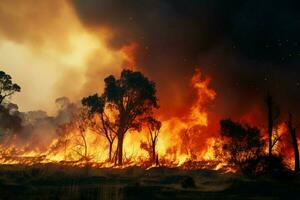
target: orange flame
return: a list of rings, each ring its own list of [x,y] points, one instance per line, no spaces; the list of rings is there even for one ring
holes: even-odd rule
[[[206,105],[215,99],[217,93],[209,87],[211,79],[207,78],[202,79],[200,70],[198,68],[191,79],[191,85],[195,90],[198,98],[190,108],[190,112],[185,116],[177,116],[162,122],[162,126],[159,135],[156,147],[157,154],[161,165],[174,166],[180,166],[190,160],[197,161],[215,160],[215,156],[212,147],[216,139],[212,138],[203,138],[203,133],[207,132],[206,128],[209,122]],[[101,135],[97,134],[91,130],[87,129],[83,132],[77,127],[67,127],[62,135],[61,134],[51,142],[51,144],[44,150],[39,149],[31,150],[27,147],[19,148],[14,145],[2,145],[0,148],[1,153],[0,162],[4,164],[12,164],[19,163],[28,164],[52,162],[59,162],[61,163],[82,166],[88,163],[93,166],[104,167],[110,167],[114,164],[107,161],[108,149],[108,145],[106,139]],[[150,159],[149,154],[146,150],[141,148],[141,142],[147,141],[148,135],[147,129],[144,128],[141,132],[132,132],[127,135],[124,142],[124,154],[125,166],[132,165],[136,165],[143,166]],[[124,53],[128,57],[127,61],[131,66],[135,66],[135,62],[132,55],[137,47],[135,43],[123,49]],[[198,146],[200,140],[204,141],[202,146]],[[116,142],[113,147],[114,152],[116,148]]]
[[[216,136],[217,130],[210,124],[208,104],[212,102],[216,97],[216,92],[209,87],[211,79],[207,77],[203,78],[200,70],[196,69],[194,74],[191,79],[191,87],[196,91],[196,100],[190,106],[189,111],[186,115],[172,117],[163,121],[158,137],[156,145],[156,151],[160,166],[177,167],[181,167],[185,169],[202,168],[208,168],[218,170],[222,168],[226,171],[235,171],[227,165],[225,159],[226,156],[222,151],[223,142],[221,138]],[[22,164],[31,165],[37,163],[59,163],[67,165],[101,167],[115,167],[114,162],[108,161],[109,144],[104,136],[88,128],[82,128],[85,124],[84,120],[69,126],[67,124],[62,131],[45,147],[31,148],[30,143],[22,146],[17,143],[17,136],[6,137],[0,148],[0,163],[5,164]],[[124,143],[124,167],[135,165],[145,167],[152,166],[151,157],[148,146],[142,145],[149,140],[149,133],[145,127],[139,132],[134,131],[127,134]],[[275,138],[283,137],[287,131],[287,126],[283,123],[274,128],[273,141],[278,140]],[[274,145],[274,152],[281,152],[286,151],[287,147],[279,142]],[[117,145],[115,141],[112,147],[113,153],[116,151]],[[293,163],[288,160],[288,164],[292,169]],[[292,152],[288,151],[290,159],[292,156]],[[128,49],[137,48],[133,46]],[[266,130],[262,129],[263,133]]]

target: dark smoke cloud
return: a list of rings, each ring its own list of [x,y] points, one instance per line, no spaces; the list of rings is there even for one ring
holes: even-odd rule
[[[169,110],[179,111],[185,108],[190,99],[191,95],[188,91],[189,81],[196,65],[199,65],[203,72],[213,78],[212,86],[217,90],[218,96],[214,109],[224,117],[233,115],[241,116],[257,105],[263,106],[263,97],[269,89],[272,92],[284,111],[291,111],[299,113],[300,87],[299,69],[300,43],[300,2],[291,0],[247,0],[243,1],[237,0],[189,0],[185,1],[173,0],[130,0],[126,1],[120,0],[73,0],[74,7],[82,23],[92,30],[103,27],[111,29],[114,35],[109,42],[110,47],[117,49],[132,42],[138,42],[139,48],[135,58],[139,67],[157,83],[162,109],[174,114]]]

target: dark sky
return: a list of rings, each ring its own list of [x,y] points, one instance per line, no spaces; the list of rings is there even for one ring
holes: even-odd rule
[[[199,66],[205,74],[213,78],[212,87],[216,89],[218,95],[214,108],[224,117],[233,115],[240,116],[250,111],[255,105],[263,106],[263,97],[268,90],[273,94],[281,108],[283,115],[290,111],[300,116],[300,76],[300,37],[300,1],[287,0],[161,0],[73,0],[74,7],[80,19],[84,25],[92,30],[103,27],[111,29],[114,35],[109,42],[111,48],[117,49],[136,41],[139,47],[136,57],[137,62],[141,69],[156,82],[158,89],[163,110],[178,112],[192,99],[190,91],[185,89],[189,86],[189,80],[194,71],[195,66]],[[179,99],[180,105],[170,101],[170,97]]]

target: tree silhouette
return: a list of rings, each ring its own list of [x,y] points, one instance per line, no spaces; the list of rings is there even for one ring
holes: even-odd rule
[[[139,130],[143,121],[144,116],[149,116],[153,109],[158,107],[155,84],[147,78],[140,72],[136,72],[129,70],[123,70],[119,79],[117,79],[112,75],[108,76],[105,80],[105,87],[104,92],[102,96],[105,100],[105,103],[112,113],[116,113],[114,123],[116,127],[116,132],[118,141],[116,159],[116,163],[122,166],[123,144],[124,137],[128,130]]]
[[[20,130],[21,128],[22,119],[20,117],[14,110],[18,110],[18,108],[16,104],[7,103],[6,105],[3,105],[3,101],[4,101],[6,97],[10,96],[16,92],[20,92],[21,89],[20,86],[12,82],[12,79],[10,75],[5,73],[4,71],[0,71],[0,136],[4,135],[3,134],[8,132],[9,130],[16,131]]]
[[[98,96],[98,94],[94,94],[94,95],[86,97],[82,99],[82,103],[83,105],[88,107],[89,108],[89,112],[94,115],[90,124],[93,131],[101,135],[105,136],[109,144],[109,151],[108,160],[111,161],[112,159],[112,152],[113,144],[115,140],[116,136],[113,126],[105,112],[105,99],[101,97]],[[98,115],[100,119],[100,123],[97,123],[97,117]]]
[[[5,73],[4,71],[0,71],[0,103],[1,105],[3,101],[6,97],[10,96],[16,92],[20,92],[21,89],[20,86],[15,83],[12,82],[12,79],[10,75]]]
[[[158,165],[158,155],[156,153],[156,147],[158,136],[161,126],[161,122],[154,118],[150,116],[145,119],[149,133],[150,138],[148,138],[148,143],[151,148],[151,154],[152,163]]]
[[[294,167],[295,173],[298,173],[299,169],[299,153],[298,144],[297,140],[296,129],[293,125],[292,116],[292,114],[289,114],[289,118],[287,123],[289,131],[292,141],[294,152],[294,163],[295,161]]]
[[[229,152],[229,162],[240,167],[241,167],[250,160],[255,159],[262,154],[263,143],[260,138],[260,130],[254,127],[251,127],[247,125],[243,125],[239,123],[234,122],[230,119],[220,120],[221,130],[221,135],[226,138],[226,142],[223,146],[224,151]]]
[[[273,97],[268,93],[266,98],[265,101],[267,108],[268,126],[267,133],[268,131],[268,138],[269,142],[267,143],[269,144],[268,153],[270,158],[272,155],[272,149],[279,140],[280,138],[280,136],[279,136],[275,138],[274,137],[274,141],[272,140],[273,136],[274,124],[275,126],[276,121],[279,117],[279,107],[274,104]]]

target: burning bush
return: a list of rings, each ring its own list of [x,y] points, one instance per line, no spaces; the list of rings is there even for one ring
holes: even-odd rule
[[[235,165],[241,170],[245,172],[247,171],[250,164],[251,163],[262,155],[263,155],[263,148],[264,142],[261,140],[260,131],[257,127],[251,127],[248,125],[243,125],[239,123],[235,122],[229,119],[225,119],[220,121],[221,129],[221,134],[227,142],[223,144],[223,150],[228,153],[228,159],[229,163]],[[251,168],[255,171],[255,167]]]

